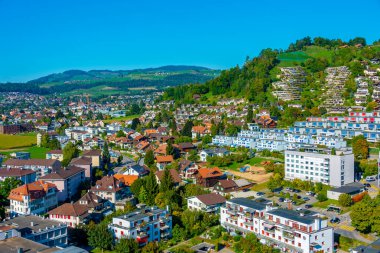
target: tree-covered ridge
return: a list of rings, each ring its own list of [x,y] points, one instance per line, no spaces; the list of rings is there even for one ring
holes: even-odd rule
[[[109,90],[116,90],[122,92],[127,92],[130,88],[149,87],[158,90],[168,87],[192,83],[203,83],[217,76],[220,71],[202,67],[194,66],[165,66],[157,68],[113,71],[107,70],[92,70],[88,71],[76,70],[71,70],[60,73],[53,74],[30,81],[26,83],[0,83],[0,92],[26,92],[38,94],[45,94],[64,93],[77,90],[85,90],[99,87],[99,91],[103,88]]]
[[[247,58],[242,67],[237,66],[227,70],[222,71],[219,76],[203,84],[197,84],[170,88],[165,91],[164,99],[172,99],[186,103],[194,103],[194,94],[202,95],[208,98],[212,96],[225,97],[243,97],[256,104],[263,107],[268,107],[284,103],[273,97],[272,92],[272,82],[279,81],[280,67],[287,67],[300,66],[304,68],[307,73],[305,84],[301,87],[302,91],[300,101],[295,101],[308,109],[319,106],[326,74],[324,70],[328,67],[346,66],[350,68],[351,73],[351,78],[346,85],[344,94],[347,98],[348,104],[355,89],[353,81],[354,77],[362,75],[364,68],[362,62],[365,61],[371,66],[370,60],[375,59],[380,59],[380,41],[375,42],[372,46],[367,44],[364,38],[355,38],[345,42],[339,39],[334,40],[318,37],[313,39],[307,37],[291,44],[287,50],[264,49],[258,56],[251,59]]]

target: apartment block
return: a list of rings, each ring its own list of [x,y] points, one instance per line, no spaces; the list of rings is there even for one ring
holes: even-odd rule
[[[320,218],[317,214],[311,215],[303,214],[293,210],[283,209],[273,207],[271,203],[241,198],[237,198],[226,201],[226,207],[221,207],[220,216],[222,226],[227,229],[230,233],[240,231],[243,235],[254,232],[261,242],[279,249],[283,252],[300,253],[313,253],[320,252],[329,253],[333,252],[333,228],[327,226],[328,220]]]
[[[138,210],[118,217],[113,218],[112,222],[109,226],[109,228],[113,234],[117,241],[122,238],[129,238],[136,239],[139,244],[139,246],[143,246],[150,242],[163,240],[167,239],[171,237],[172,229],[172,218],[168,210],[160,209],[156,207],[151,207],[140,205],[138,208]]]
[[[336,150],[334,154],[332,150],[322,149],[310,149],[306,150],[285,150],[285,179],[289,180],[298,179],[315,182],[319,182],[333,186],[338,187],[354,182],[354,156],[351,149]]]

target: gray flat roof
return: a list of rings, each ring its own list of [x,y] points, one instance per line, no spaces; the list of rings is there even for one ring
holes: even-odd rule
[[[20,216],[1,222],[0,225],[11,225],[15,226],[16,229],[21,232],[22,235],[31,233],[33,231],[38,232],[39,229],[44,230],[48,227],[50,228],[54,225],[55,227],[59,227],[60,224],[64,224],[59,222],[47,219],[42,218],[38,216],[30,215],[26,216]],[[33,226],[31,226],[32,221],[33,222]]]
[[[0,240],[0,252],[14,253],[18,253],[18,249],[22,248],[23,252],[34,253],[40,253],[55,252],[55,250],[45,245],[20,237],[14,237],[3,240]]]
[[[271,214],[285,218],[302,223],[307,224],[312,224],[315,222],[315,218],[313,218],[309,216],[299,216],[301,215],[297,212],[293,210],[283,209],[274,209],[267,212],[269,214]]]
[[[249,199],[245,198],[235,198],[230,200],[229,201],[229,202],[251,208],[257,210],[263,210],[267,207],[266,206],[264,203],[260,203],[254,200]]]

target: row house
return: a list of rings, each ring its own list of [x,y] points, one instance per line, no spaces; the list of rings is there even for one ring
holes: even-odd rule
[[[3,163],[3,167],[8,168],[30,169],[36,172],[36,176],[38,180],[38,178],[48,174],[52,171],[61,168],[61,162],[57,160],[45,159],[31,159],[25,160],[13,159],[9,159]]]
[[[52,208],[57,206],[58,202],[57,195],[58,191],[56,186],[54,184],[48,183],[41,181],[37,181],[32,183],[23,185],[16,188],[12,189],[8,197],[10,201],[10,213],[12,217],[20,215],[39,214],[43,214]]]
[[[229,232],[240,232],[244,235],[250,233],[254,233],[262,242],[279,249],[283,252],[302,253],[312,253],[321,252],[332,253],[334,250],[333,229],[327,225],[328,220],[322,218],[317,215],[313,216],[300,213],[292,210],[277,208],[268,203],[242,198],[236,198],[227,201],[225,207],[221,207],[220,212],[220,221],[222,226]]]
[[[118,217],[114,217],[111,224],[108,226],[116,240],[119,240],[123,238],[136,239],[140,247],[144,246],[150,242],[159,242],[162,240],[166,240],[170,238],[172,234],[172,217],[170,214],[169,210],[166,210],[155,207],[148,207],[143,205],[139,205],[138,210]]]

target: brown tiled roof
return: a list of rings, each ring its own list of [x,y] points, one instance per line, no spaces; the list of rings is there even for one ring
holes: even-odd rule
[[[0,177],[17,177],[24,176],[30,174],[36,173],[36,172],[30,169],[14,168],[0,168]]]
[[[123,181],[125,185],[129,185],[129,186],[133,184],[133,182],[137,180],[140,177],[137,175],[127,175],[119,174],[115,174],[114,177],[118,180]]]
[[[179,168],[181,172],[182,171],[186,168],[191,165],[192,161],[186,160],[181,160],[179,164]]]
[[[103,200],[102,198],[98,196],[94,193],[90,191],[89,191],[77,201],[77,203],[86,202],[88,203],[86,205],[91,208],[95,208],[100,205],[102,204],[100,203],[104,201]]]
[[[72,165],[91,165],[92,163],[92,159],[87,157],[83,157],[83,156],[81,157],[75,158],[69,163]]]
[[[96,181],[96,182],[95,186],[91,187],[91,191],[95,192],[99,191],[112,192],[116,192],[122,190],[124,187],[125,186],[123,182],[117,179],[113,176],[105,176],[101,179]]]
[[[181,183],[182,181],[178,173],[175,169],[170,169],[169,171],[173,180],[174,183]],[[164,175],[164,171],[158,171],[155,173],[159,180],[161,181]]]
[[[218,194],[214,193],[208,193],[210,194],[205,194],[196,196],[200,201],[206,205],[212,205],[224,203],[226,202],[226,199],[222,196]]]
[[[46,153],[48,154],[63,154],[63,151],[61,150],[51,150]]]
[[[84,151],[83,154],[83,156],[99,156],[103,153],[102,152],[101,150],[87,150],[89,151]]]
[[[166,156],[156,156],[157,163],[168,163],[173,162],[174,159],[172,155],[168,155]]]
[[[227,179],[223,180],[219,180],[220,185],[225,189],[227,189],[237,187],[236,183],[233,180]]]
[[[161,145],[156,149],[155,148],[154,153],[166,155],[166,151],[167,145],[166,143]]]
[[[195,146],[193,144],[189,142],[184,142],[186,143],[179,143],[178,146],[180,149],[184,149],[195,148]]]
[[[60,161],[53,159],[30,159],[26,160],[14,159],[7,159],[9,160],[5,161],[3,165],[8,166],[25,166],[29,165],[42,166],[47,166],[45,167],[56,165],[57,163],[61,164]]]
[[[73,204],[69,203],[65,203],[48,212],[48,214],[55,215],[62,215],[78,217],[81,216],[86,213],[89,209],[86,205],[82,205],[75,203]]]
[[[58,170],[53,171],[50,173],[44,176],[39,178],[41,180],[55,180],[66,179],[79,173],[85,170],[83,168],[71,165],[66,168],[61,168]]]

